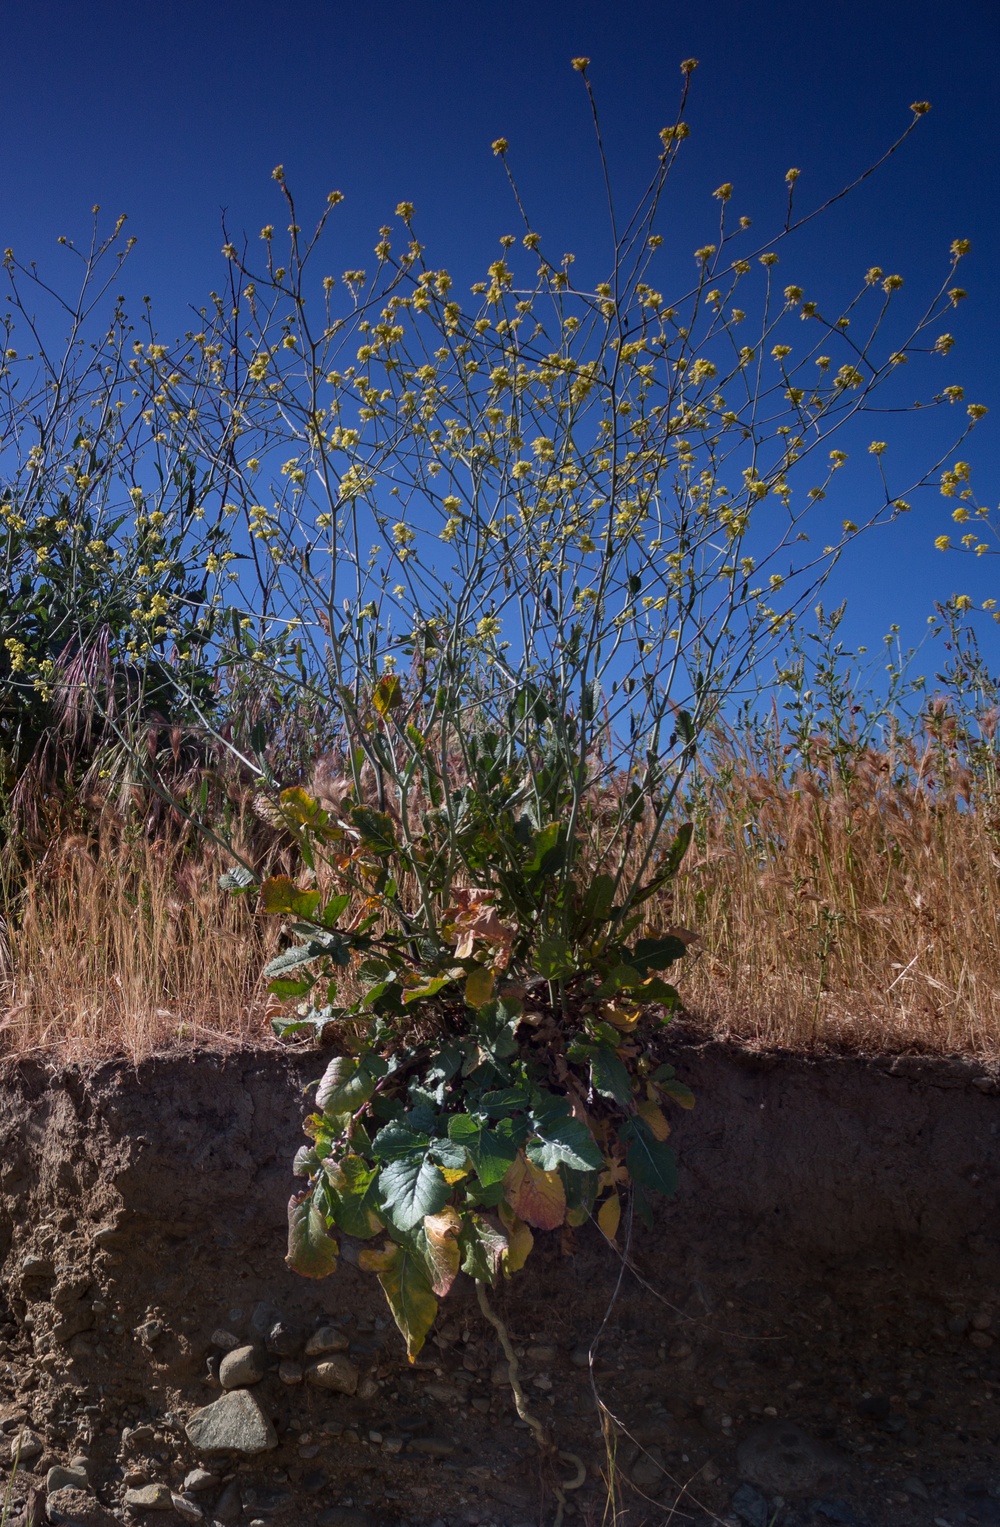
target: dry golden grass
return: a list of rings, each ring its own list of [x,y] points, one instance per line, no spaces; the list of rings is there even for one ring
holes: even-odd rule
[[[36,1052],[78,1059],[114,1054],[136,1059],[167,1046],[240,1044],[270,1036],[261,968],[276,950],[279,929],[272,920],[257,918],[248,902],[219,890],[220,855],[208,844],[192,852],[186,842],[130,835],[110,809],[89,836],[75,831],[56,838],[32,869],[11,913],[0,925],[0,1052],[22,1054]]]
[[[686,924],[700,935],[676,978],[690,1018],[702,1031],[749,1045],[804,1050],[1000,1054],[1000,821],[990,745],[970,754],[947,707],[940,707],[917,737],[900,737],[883,750],[812,738],[802,766],[790,773],[782,737],[737,744],[731,736],[715,740],[711,767],[693,782],[688,806],[696,824],[695,840],[670,897],[651,907],[652,921]],[[55,834],[0,924],[0,1052],[85,1058],[118,1053],[134,1059],[171,1045],[234,1045],[270,1040],[268,998],[260,972],[277,947],[280,925],[217,888],[224,857],[210,844],[193,845],[185,830],[147,837],[107,807],[87,835],[77,830]],[[279,851],[248,818],[247,858],[273,861]]]
[[[712,775],[702,781],[697,837],[676,887],[670,914],[699,932],[698,953],[679,980],[683,995],[700,1024],[718,1034],[765,1046],[997,1055],[1000,1044],[1000,821],[994,806],[991,769],[974,778],[956,743],[952,719],[940,710],[925,739],[902,738],[886,749],[837,750],[822,739],[813,739],[807,765],[788,779],[779,747],[755,756],[729,742],[717,750]]]

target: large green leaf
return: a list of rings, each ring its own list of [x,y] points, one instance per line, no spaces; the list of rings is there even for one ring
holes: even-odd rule
[[[498,1134],[469,1115],[454,1115],[449,1120],[448,1128],[450,1140],[467,1151],[480,1182],[487,1187],[502,1180],[509,1166],[516,1158],[516,1149],[510,1141],[502,1139]]]
[[[677,1173],[675,1157],[670,1146],[658,1140],[644,1119],[635,1117],[626,1121],[619,1131],[619,1138],[626,1146],[626,1164],[633,1181],[641,1187],[655,1191],[669,1197],[675,1193],[677,1185]]]
[[[601,1095],[612,1099],[624,1108],[629,1104],[631,1097],[631,1087],[629,1074],[625,1065],[610,1045],[597,1045],[590,1056],[591,1080],[594,1087]]]
[[[371,1096],[374,1089],[374,1079],[365,1065],[352,1057],[338,1056],[329,1063],[317,1088],[316,1099],[318,1107],[326,1114],[333,1116],[356,1113]]]
[[[437,1302],[421,1257],[414,1247],[403,1244],[391,1244],[381,1250],[365,1249],[359,1255],[359,1267],[377,1274],[395,1320],[407,1343],[408,1356],[412,1362],[421,1349],[436,1316]]]
[[[398,1158],[382,1168],[379,1178],[379,1186],[384,1212],[393,1225],[403,1232],[412,1230],[428,1215],[434,1215],[444,1207],[450,1197],[451,1189],[437,1166],[422,1153]]]
[[[508,1238],[502,1231],[483,1216],[473,1214],[464,1216],[459,1241],[462,1256],[461,1270],[477,1281],[493,1285],[502,1257],[508,1246]]]
[[[358,1239],[368,1239],[384,1226],[378,1214],[379,1203],[377,1183],[377,1168],[370,1167],[360,1156],[347,1156],[336,1162],[330,1157],[324,1162],[334,1219],[338,1228],[347,1234]]]
[[[361,841],[364,847],[380,855],[391,852],[398,847],[393,819],[388,814],[368,807],[359,806],[352,809],[350,815],[351,822],[361,835]]]
[[[302,1195],[293,1195],[288,1202],[288,1250],[286,1261],[293,1270],[306,1277],[319,1278],[327,1276],[335,1270],[338,1254],[337,1242],[329,1236],[325,1218],[315,1203],[314,1194],[310,1191]]]
[[[531,1124],[534,1134],[527,1147],[528,1158],[545,1171],[553,1171],[562,1163],[576,1171],[597,1170],[604,1165],[603,1156],[585,1123],[571,1115],[565,1105],[555,1104],[545,1110],[531,1113]]]

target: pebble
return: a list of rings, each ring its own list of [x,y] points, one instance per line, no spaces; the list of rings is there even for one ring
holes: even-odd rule
[[[929,1492],[926,1487],[920,1479],[914,1476],[904,1480],[901,1487],[903,1491],[910,1495],[922,1500],[928,1500],[930,1497]]]
[[[358,1370],[347,1358],[340,1354],[336,1354],[314,1363],[306,1370],[305,1379],[311,1386],[351,1395],[357,1391],[360,1375]]]
[[[182,1485],[182,1492],[196,1494],[214,1487],[219,1483],[219,1476],[205,1469],[197,1468],[185,1475]]]
[[[185,1426],[185,1433],[190,1443],[199,1451],[216,1452],[232,1451],[247,1454],[255,1454],[276,1448],[278,1440],[273,1425],[253,1396],[247,1390],[232,1390],[217,1400],[193,1413]]]
[[[666,1463],[662,1450],[655,1444],[638,1454],[630,1470],[630,1477],[636,1487],[646,1493],[654,1493],[664,1484]]]
[[[303,1370],[300,1364],[285,1358],[279,1363],[278,1372],[279,1381],[287,1386],[295,1386],[303,1383]]]
[[[731,1498],[730,1506],[744,1527],[769,1527],[770,1513],[767,1499],[750,1484],[742,1483]]]
[[[308,1339],[305,1346],[305,1356],[317,1356],[321,1354],[331,1352],[338,1353],[346,1351],[350,1345],[349,1339],[344,1332],[333,1326],[327,1325],[319,1328]]]
[[[168,1486],[162,1483],[153,1483],[140,1487],[126,1490],[123,1503],[127,1509],[138,1511],[148,1511],[171,1510],[173,1506],[172,1496]]]
[[[73,1489],[85,1491],[89,1489],[89,1480],[86,1471],[79,1467],[55,1465],[47,1471],[45,1483],[46,1493],[52,1493],[61,1489]]]
[[[233,1481],[225,1487],[215,1504],[212,1514],[213,1520],[221,1523],[226,1527],[230,1524],[237,1522],[242,1513],[243,1505],[241,1493],[238,1483]]]
[[[424,1438],[411,1438],[408,1444],[408,1451],[412,1453],[419,1453],[429,1457],[437,1457],[441,1458],[449,1456],[455,1451],[455,1445],[442,1439],[431,1437]]]
[[[233,1350],[241,1345],[240,1338],[227,1330],[221,1328],[214,1330],[210,1338],[211,1345],[225,1352]]]
[[[38,1457],[44,1451],[44,1441],[30,1428],[25,1428],[19,1432],[14,1432],[9,1449],[9,1454],[12,1460],[19,1460],[24,1462]]]
[[[570,1355],[570,1361],[576,1367],[584,1369],[589,1368],[590,1362],[590,1356],[588,1347],[581,1346],[574,1349]]]
[[[279,1320],[273,1324],[267,1334],[265,1344],[268,1352],[276,1356],[285,1358],[292,1357],[297,1351],[299,1344],[298,1338],[294,1330],[284,1322]]]
[[[236,1348],[227,1353],[220,1363],[218,1378],[225,1390],[241,1389],[257,1383],[264,1377],[266,1370],[264,1355],[258,1347],[251,1345],[245,1345]]]
[[[553,1364],[557,1361],[558,1355],[557,1351],[554,1347],[542,1345],[533,1346],[527,1348],[526,1356],[529,1361],[540,1364]]]

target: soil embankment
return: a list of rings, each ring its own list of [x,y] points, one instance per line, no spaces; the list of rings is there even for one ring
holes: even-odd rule
[[[629,1522],[724,1520],[750,1527],[1000,1522],[1000,1080],[974,1061],[818,1059],[743,1051],[676,1036],[671,1055],[698,1104],[675,1122],[681,1189],[651,1229],[635,1226],[632,1271],[621,1278],[613,1251],[584,1230],[570,1256],[541,1236],[526,1271],[496,1296],[517,1344],[533,1406],[591,1469],[567,1510],[581,1522],[602,1521],[605,1463],[585,1349],[607,1316],[592,1370],[597,1390],[622,1427],[616,1460]],[[411,1368],[373,1280],[345,1260],[335,1277],[314,1285],[282,1265],[291,1157],[301,1138],[302,1086],[322,1068],[322,1057],[261,1050],[56,1071],[25,1063],[0,1078],[0,1459],[22,1435],[14,1500],[28,1507],[52,1467],[51,1518],[104,1527],[119,1519],[347,1527],[381,1524],[513,1524],[539,1521],[540,1482],[530,1435],[515,1417],[497,1346],[464,1279],[444,1307],[437,1336]],[[185,1430],[193,1413],[232,1393],[238,1398],[215,1413],[226,1447],[195,1446]],[[319,1361],[336,1389],[301,1381]]]

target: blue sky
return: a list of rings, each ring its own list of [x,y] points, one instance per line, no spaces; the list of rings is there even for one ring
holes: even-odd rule
[[[249,0],[118,0],[35,0],[5,7],[0,242],[55,271],[57,235],[83,236],[95,201],[111,216],[126,211],[138,243],[129,274],[130,295],[151,294],[163,329],[185,328],[185,309],[221,280],[220,219],[250,235],[282,214],[269,173],[281,161],[303,207],[340,188],[337,269],[363,262],[378,226],[404,197],[417,205],[419,231],[435,261],[472,280],[495,255],[497,235],[517,228],[509,193],[489,143],[502,134],[536,226],[599,280],[608,262],[606,217],[586,103],[569,58],[589,55],[612,168],[624,204],[639,188],[658,150],[657,131],[674,116],[682,58],[699,59],[688,116],[692,129],[670,213],[690,229],[690,248],[710,237],[716,208],[709,194],[724,179],[735,183],[734,211],[747,211],[762,228],[783,207],[785,170],[798,166],[801,203],[822,199],[867,165],[907,123],[909,102],[928,98],[934,109],[899,155],[856,195],[802,235],[785,257],[788,279],[844,296],[871,263],[902,273],[915,296],[940,278],[954,236],[973,240],[960,280],[972,297],[948,322],[958,341],[939,383],[957,381],[992,410],[967,449],[981,494],[994,504],[1000,496],[998,239],[1000,15],[993,0],[790,3],[786,0],[717,0],[713,6],[669,0],[509,0],[502,8],[472,0],[357,5]],[[959,590],[1000,597],[1000,563],[991,557],[960,565],[932,551],[933,536],[949,529],[946,501],[930,493],[909,518],[861,544],[836,574],[831,596],[850,598],[852,634],[873,641],[892,620],[918,640],[934,599]],[[903,421],[903,439],[919,450],[922,433]]]

